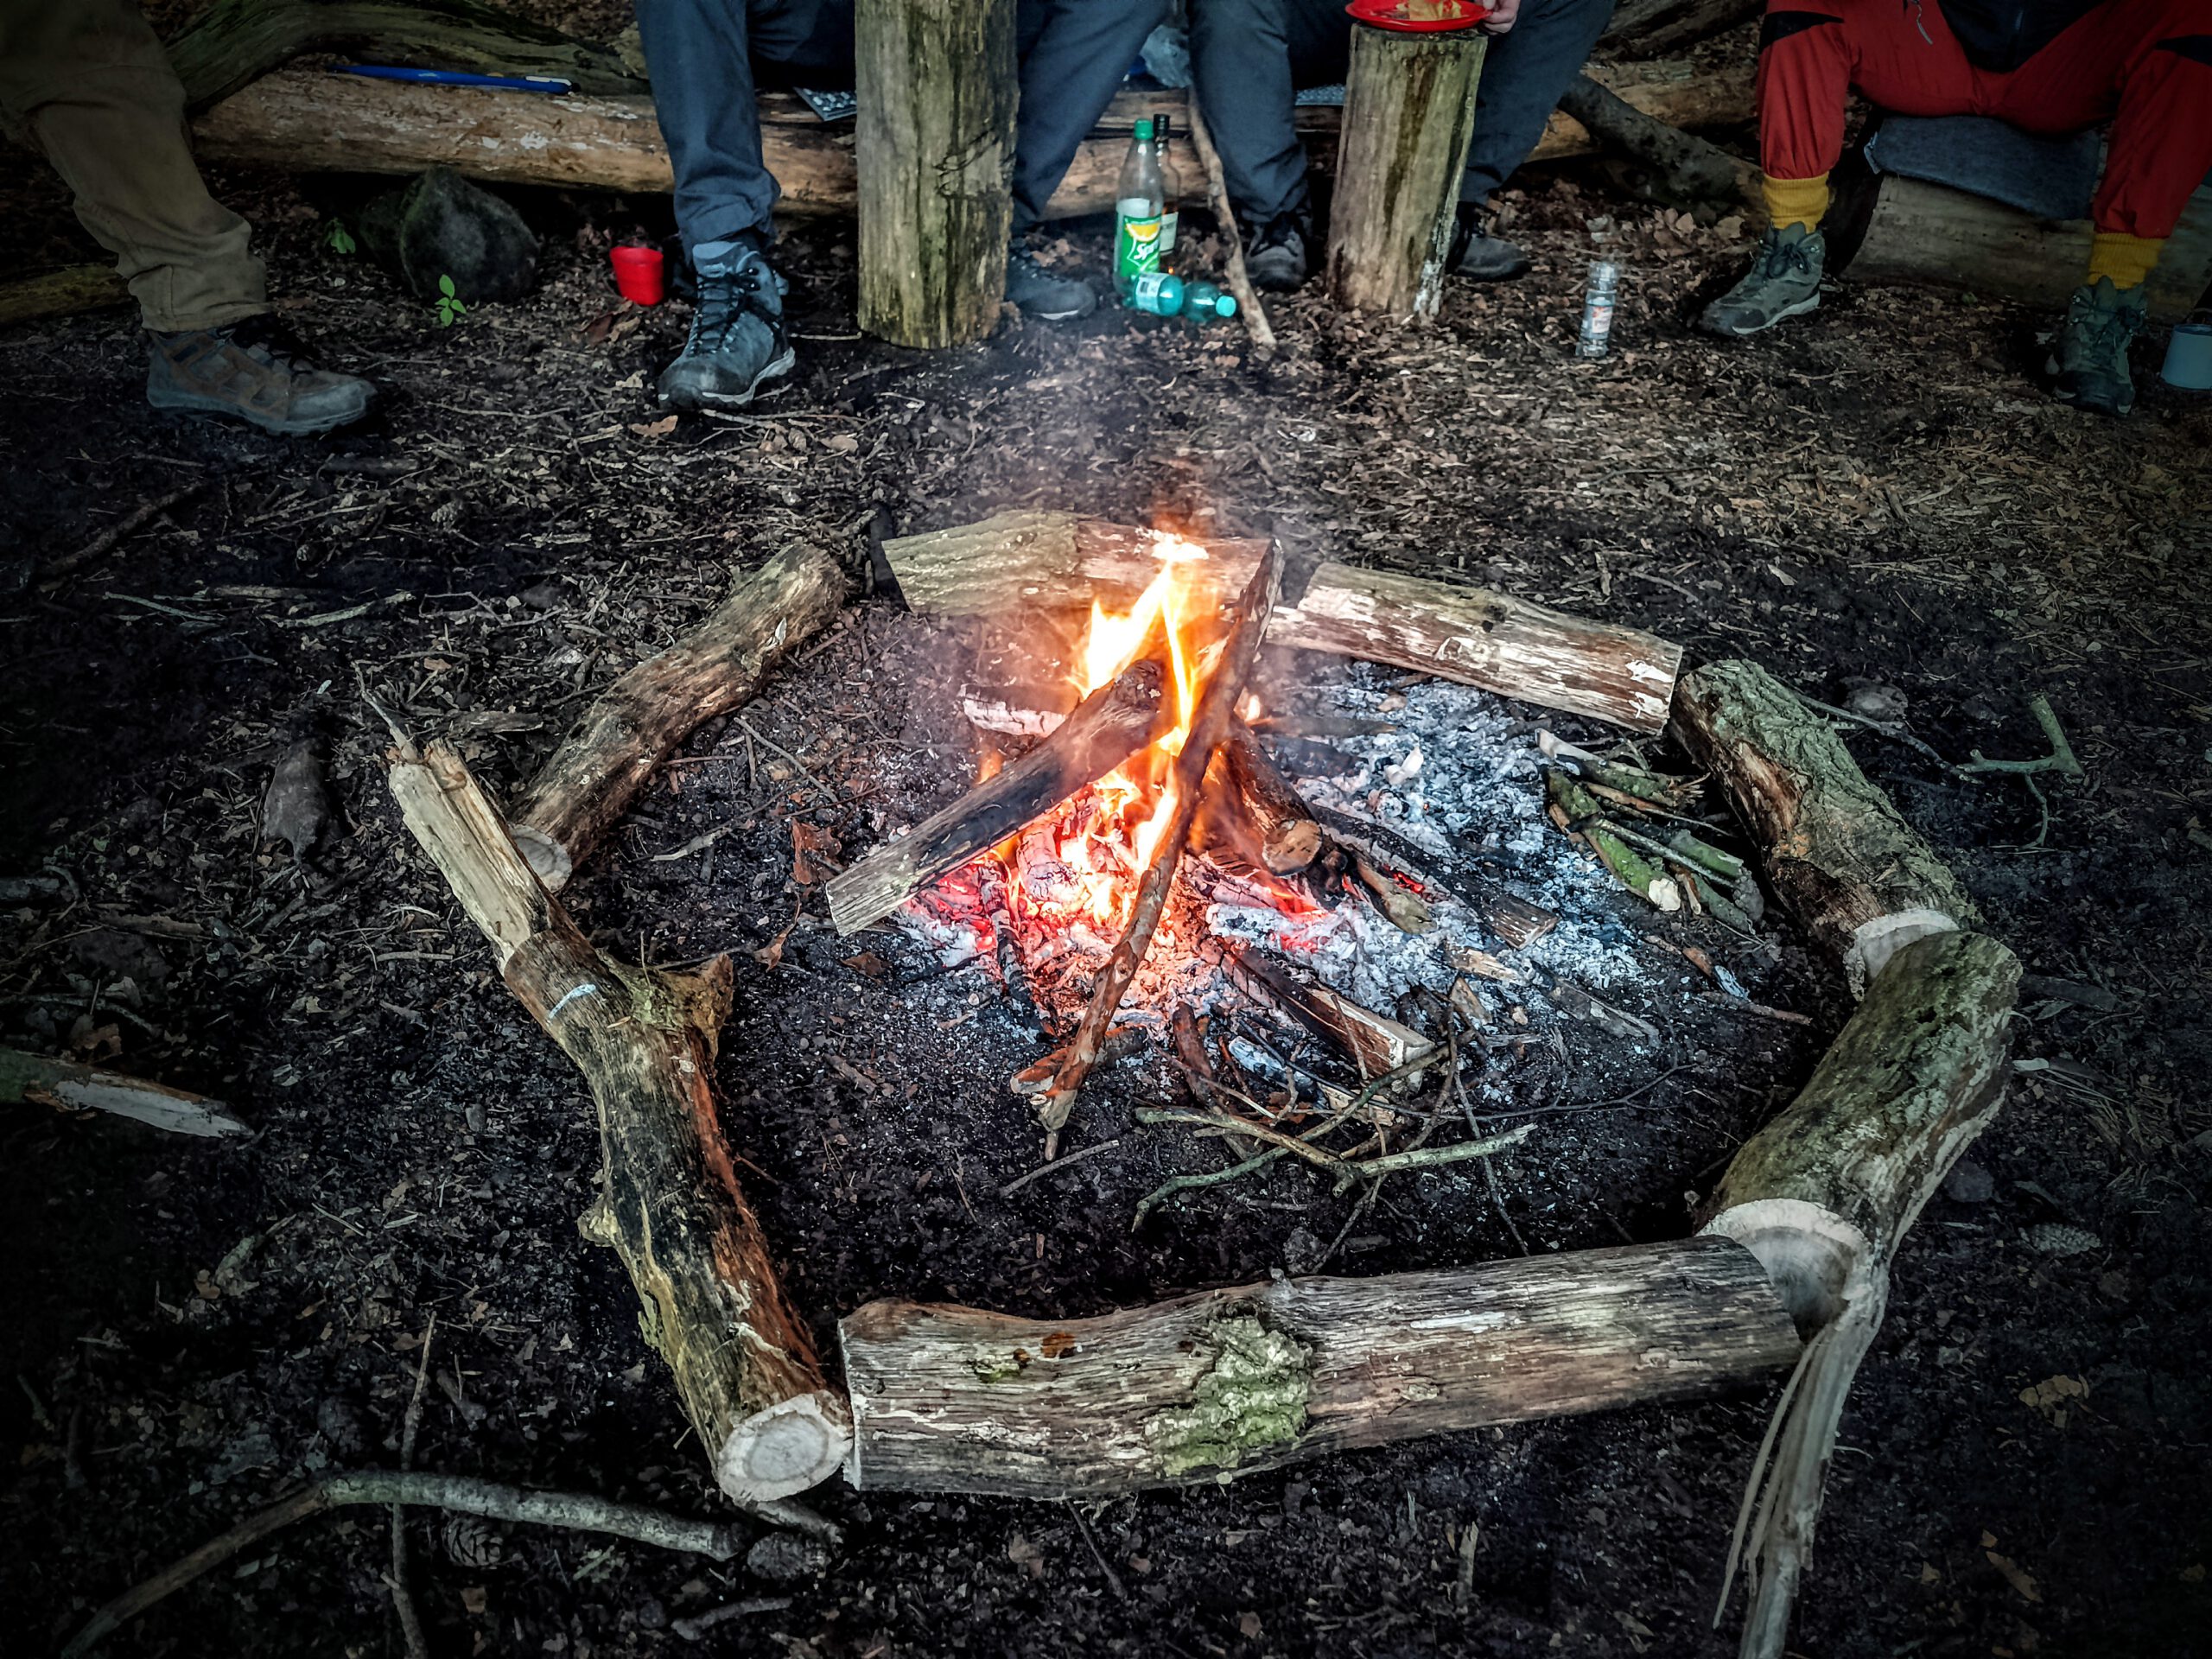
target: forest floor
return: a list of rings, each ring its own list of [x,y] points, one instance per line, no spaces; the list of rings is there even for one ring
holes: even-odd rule
[[[1968,298],[1842,289],[1795,327],[1723,347],[1687,322],[1742,257],[1737,232],[1543,179],[1507,204],[1536,269],[1507,288],[1453,286],[1433,327],[1377,327],[1303,295],[1272,306],[1285,349],[1262,365],[1234,325],[1202,331],[1115,311],[925,356],[858,337],[849,227],[798,224],[783,247],[800,365],[744,421],[668,425],[650,395],[685,315],[614,302],[604,250],[632,223],[618,203],[527,198],[547,248],[539,291],[443,326],[384,275],[326,246],[327,200],[272,177],[219,181],[256,222],[287,317],[324,359],[385,388],[365,429],[293,442],[148,411],[141,337],[117,312],[0,335],[1,876],[63,871],[73,899],[0,913],[0,1042],[82,1055],[232,1102],[255,1134],[217,1143],[14,1108],[0,1122],[0,1200],[23,1221],[0,1307],[0,1617],[23,1653],[53,1651],[98,1604],[315,1471],[392,1460],[424,1329],[438,1320],[417,1465],[714,1513],[717,1503],[617,1262],[576,1234],[599,1153],[582,1082],[497,982],[480,940],[397,823],[364,683],[512,791],[596,688],[703,615],[740,571],[799,541],[835,549],[864,586],[871,524],[926,530],[1022,505],[1322,541],[1346,560],[1472,582],[1765,664],[1816,698],[1887,687],[1916,735],[1948,757],[2040,753],[2029,695],[2049,696],[2088,771],[2078,785],[1963,780],[1871,730],[1844,735],[2051,993],[2025,999],[2008,1103],[1904,1249],[1885,1328],[1847,1412],[1795,1643],[1822,1658],[2204,1651],[2212,1622],[2212,406],[2149,384],[2126,423],[2056,406],[2035,384],[2039,317]],[[414,1586],[435,1651],[628,1656],[685,1650],[672,1622],[745,1596],[779,1604],[715,1626],[701,1650],[842,1658],[974,1653],[1709,1655],[1734,1649],[1711,1614],[1738,1499],[1774,1388],[1717,1400],[1480,1432],[1090,1507],[817,1492],[848,1536],[830,1556],[772,1544],[725,1567],[582,1535],[416,1520]],[[959,643],[868,592],[744,717],[702,730],[570,891],[598,938],[661,964],[733,952],[740,1002],[721,1050],[727,1129],[794,1299],[817,1325],[894,1293],[1066,1316],[1307,1264],[1349,1205],[1294,1168],[1129,1229],[1135,1198],[1194,1154],[1128,1116],[1173,1084],[1157,1067],[1124,1068],[1078,1132],[1122,1147],[1006,1197],[1038,1143],[1003,1080],[1023,1040],[976,982],[918,973],[891,942],[860,969],[790,863],[794,820],[862,848],[966,781],[947,704]],[[1538,1251],[1681,1235],[1720,1160],[1802,1082],[1849,1002],[1776,917],[1758,994],[1815,1026],[1688,1016],[1641,1060],[1573,1051],[1530,1086],[1553,1102],[1639,1093],[1636,1109],[1559,1116],[1484,1183],[1442,1173],[1393,1190],[1332,1270],[1370,1274]],[[118,1654],[397,1654],[381,1515],[302,1525],[150,1612],[110,1644]],[[302,865],[257,833],[273,761],[302,735],[326,753],[337,821]],[[8,186],[10,260],[32,267],[73,253],[59,191],[35,175]],[[1586,262],[1624,265],[1611,357],[1573,355]],[[38,567],[183,485],[194,493],[58,584]],[[1102,238],[1076,226],[1052,256],[1096,270]],[[2050,1222],[2094,1242],[2052,1255]]]

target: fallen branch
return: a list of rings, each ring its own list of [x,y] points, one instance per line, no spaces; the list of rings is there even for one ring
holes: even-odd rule
[[[1986,760],[1979,749],[1971,751],[1971,760],[1958,769],[1964,772],[2021,775],[2052,771],[2076,779],[2084,774],[2065,733],[2047,697],[2039,692],[2031,698],[2030,709],[2051,747],[2048,755],[2026,760]]]
[[[365,1471],[330,1474],[254,1515],[102,1606],[62,1650],[62,1659],[86,1653],[136,1616],[273,1534],[295,1522],[339,1507],[365,1504],[435,1508],[502,1521],[602,1533],[664,1548],[729,1560],[745,1542],[742,1529],[733,1524],[703,1522],[582,1494],[539,1491],[474,1478],[422,1472]]]
[[[127,284],[111,266],[86,264],[65,267],[0,284],[0,328],[123,304],[131,298]]]
[[[1172,772],[1175,804],[1150,865],[1141,878],[1128,925],[1097,978],[1089,1006],[1072,1040],[1055,1063],[1052,1077],[1039,1092],[1039,1118],[1053,1136],[1065,1125],[1078,1090],[1105,1048],[1111,1020],[1150,947],[1203,794],[1204,778],[1216,751],[1226,737],[1278,595],[1281,573],[1280,551],[1270,543],[1236,601],[1235,614],[1215,665],[1204,685]]]
[[[523,792],[509,826],[538,878],[556,893],[672,750],[697,726],[753,700],[774,669],[837,615],[846,595],[847,582],[836,557],[818,547],[803,544],[736,579],[722,605],[678,641],[629,670],[601,692]]]
[[[1738,207],[1759,203],[1757,168],[1710,143],[1641,111],[1586,73],[1567,86],[1558,107],[1578,121],[1603,143],[1624,154],[1648,170],[1649,186],[1659,198],[1681,206],[1719,202]]]
[[[38,571],[39,578],[49,582],[101,559],[122,542],[159,517],[191,499],[205,486],[205,478],[195,479],[161,496],[145,500],[73,551],[56,556]]]
[[[1225,245],[1225,276],[1246,330],[1256,350],[1272,353],[1278,343],[1262,304],[1250,281],[1243,256],[1240,231],[1228,194],[1223,164],[1198,98],[1190,98],[1187,118],[1191,137],[1207,181],[1209,203]]]
[[[36,1104],[55,1109],[97,1110],[127,1117],[158,1128],[195,1136],[213,1137],[248,1135],[252,1131],[219,1101],[73,1062],[39,1057],[12,1049],[0,1048],[0,1102]]]
[[[1471,1427],[1712,1393],[1790,1364],[1800,1349],[1779,1298],[1754,1257],[1730,1241],[1700,1239],[1361,1279],[1304,1278],[1231,1287],[1078,1320],[1035,1321],[963,1307],[879,1300],[845,1318],[840,1326],[856,1424],[850,1478],[860,1491],[964,1491],[1038,1497],[1115,1494],[1156,1485],[1214,1482],[1316,1456]]]

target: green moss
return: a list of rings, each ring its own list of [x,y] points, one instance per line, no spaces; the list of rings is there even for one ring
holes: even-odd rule
[[[1295,1442],[1305,1428],[1311,1388],[1311,1351],[1294,1338],[1266,1329],[1256,1317],[1247,1315],[1217,1320],[1208,1326],[1200,1344],[1211,1356],[1209,1369],[1197,1379],[1189,1407],[1160,1412],[1146,1421],[1144,1432],[1162,1473],[1172,1478],[1205,1468],[1233,1469],[1262,1446]]]

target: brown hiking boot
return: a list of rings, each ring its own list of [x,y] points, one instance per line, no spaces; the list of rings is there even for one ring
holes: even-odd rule
[[[155,409],[232,416],[270,432],[288,435],[318,435],[353,423],[365,415],[375,391],[367,380],[314,367],[301,358],[271,319],[264,315],[213,329],[166,333],[149,331],[152,346],[147,400]]]

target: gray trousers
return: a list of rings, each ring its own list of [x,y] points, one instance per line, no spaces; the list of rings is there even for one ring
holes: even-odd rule
[[[854,77],[854,0],[639,0],[636,8],[658,118],[674,169],[676,216],[688,246],[754,233],[766,239],[779,188],[764,165],[756,104],[759,82],[849,89]],[[1020,97],[1013,189],[1014,229],[1022,232],[1039,221],[1082,142],[1117,91],[1147,36],[1166,15],[1170,0],[1020,0],[1016,15]]]
[[[1192,74],[1222,159],[1232,206],[1255,232],[1280,214],[1305,207],[1308,198],[1305,157],[1294,124],[1294,92],[1298,88],[1340,83],[1347,73],[1351,27],[1341,0],[1190,0]],[[1489,41],[1480,79],[1473,130],[1460,200],[1481,206],[1525,158],[1611,16],[1615,0],[1525,0],[1512,29]]]

